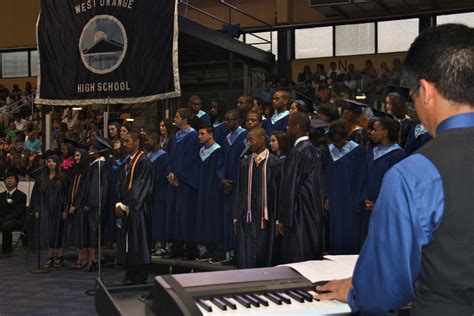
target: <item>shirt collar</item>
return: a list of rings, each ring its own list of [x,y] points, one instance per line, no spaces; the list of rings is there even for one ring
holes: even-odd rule
[[[6,190],[8,194],[9,192],[10,196],[18,189],[15,188],[11,191]]]
[[[273,125],[274,124],[281,119],[289,115],[289,111],[287,110],[284,111],[279,113],[272,114],[274,115],[271,117],[271,121]]]
[[[266,149],[259,154],[253,154],[253,158],[257,164],[258,165],[268,157],[269,153],[268,149]]]
[[[441,122],[438,126],[436,130],[437,135],[449,129],[474,127],[474,112],[470,112],[468,113],[464,113],[455,115],[448,118]]]
[[[295,148],[297,144],[303,141],[308,140],[309,140],[309,137],[307,136],[303,136],[299,138],[295,141],[294,146]]]

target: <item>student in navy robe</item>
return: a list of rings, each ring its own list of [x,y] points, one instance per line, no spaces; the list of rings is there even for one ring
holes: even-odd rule
[[[343,120],[337,120],[331,124],[328,135],[331,142],[328,149],[329,153],[326,158],[325,169],[325,191],[326,197],[325,206],[329,211],[330,217],[329,221],[330,225],[329,249],[330,253],[335,255],[350,254],[358,254],[361,246],[361,236],[363,215],[362,211],[364,207],[363,186],[366,167],[366,152],[364,148],[354,141],[347,140],[348,132],[347,122]]]
[[[148,226],[150,219],[152,204],[153,169],[150,161],[144,152],[140,150],[141,142],[139,133],[132,131],[124,135],[124,148],[128,154],[128,158],[117,180],[118,201],[115,212],[120,226],[117,243],[117,262],[126,266],[127,270],[121,285],[129,285],[146,283],[147,277],[146,264],[150,263],[150,242]]]
[[[398,137],[397,141],[401,147],[404,147],[407,137],[409,133],[415,124],[413,120],[408,116],[408,109],[406,103],[409,97],[409,92],[407,88],[388,85],[388,94],[385,98],[385,109],[387,113],[393,116],[393,117],[400,125],[399,137]]]
[[[308,115],[298,112],[290,115],[288,123],[288,134],[294,142],[294,146],[290,151],[284,163],[278,199],[278,222],[277,227],[279,235],[281,235],[280,262],[285,263],[295,262],[321,258],[323,253],[323,233],[322,166],[320,150],[313,146],[309,140],[308,134],[310,123]]]
[[[222,98],[215,98],[211,100],[210,105],[210,109],[209,113],[211,117],[211,122],[214,129],[214,138],[217,143],[222,146],[225,140],[225,137],[228,132],[225,126],[224,121],[224,116],[227,110],[227,106],[226,101]]]
[[[368,118],[364,111],[364,104],[351,100],[346,100],[346,106],[341,115],[342,119],[347,120],[349,134],[347,140],[349,141],[353,141],[359,145],[366,150],[369,146],[368,135],[366,130],[368,122]]]
[[[37,220],[35,227],[35,247],[40,237],[40,249],[48,249],[48,259],[44,267],[49,268],[54,266],[59,267],[64,266],[63,251],[63,238],[64,233],[62,223],[66,217],[66,210],[67,187],[66,180],[60,172],[60,162],[59,158],[53,151],[45,153],[46,161],[46,169],[35,182],[32,193],[30,207]]]
[[[104,231],[104,241],[107,243],[115,243],[117,240],[117,226],[115,212],[115,206],[118,201],[116,185],[112,184],[108,186],[107,198],[104,207],[105,216]],[[126,161],[127,155],[124,147],[122,143],[122,139],[120,137],[114,141],[113,146],[113,154],[106,166],[108,170],[109,179],[117,179],[119,176]]]
[[[375,121],[371,135],[371,140],[378,145],[368,152],[368,157],[367,174],[365,182],[365,209],[363,212],[363,222],[361,239],[362,245],[367,235],[371,214],[379,193],[384,175],[392,166],[406,157],[405,151],[397,144],[399,132],[399,123],[390,118],[382,118]]]
[[[248,130],[258,127],[258,128],[262,128],[262,116],[258,113],[252,110],[251,110],[247,112],[245,129],[246,128]]]
[[[275,112],[271,117],[271,118],[264,121],[264,127],[267,133],[268,138],[272,132],[277,131],[286,131],[288,123],[289,115],[290,114],[288,109],[289,105],[289,95],[287,91],[282,90],[278,90],[273,94],[272,103],[273,108]]]
[[[88,183],[89,159],[88,151],[81,149],[76,149],[74,156],[75,162],[73,176],[71,185],[69,187],[66,206],[67,214],[67,245],[76,248],[77,254],[77,260],[72,267],[75,269],[80,269],[85,267],[88,261],[88,256],[87,251],[84,250],[84,215],[83,211]]]
[[[167,213],[166,202],[169,185],[166,176],[166,169],[167,155],[166,151],[161,148],[160,143],[160,136],[156,133],[147,133],[144,147],[148,157],[151,161],[154,172],[153,193],[153,204],[151,216],[151,237],[153,241],[158,243],[154,254],[163,256],[166,251],[166,247],[165,243],[166,237],[166,211]]]
[[[87,248],[88,254],[88,264],[84,269],[90,272],[97,270],[97,253],[99,233],[99,221],[104,217],[105,203],[107,196],[109,181],[108,169],[106,165],[106,161],[105,157],[108,157],[111,147],[107,140],[98,137],[90,143],[89,154],[91,162],[89,169],[87,191],[83,209],[84,213],[84,248]]]
[[[202,102],[201,98],[197,95],[192,95],[188,100],[188,106],[191,110],[194,115],[200,120],[200,124],[210,124],[211,120],[211,117],[205,112],[201,109]]]
[[[281,161],[266,148],[266,131],[260,127],[256,127],[248,131],[247,139],[252,153],[245,159],[240,168],[240,174],[238,182],[238,192],[233,211],[237,234],[236,239],[236,258],[237,268],[241,269],[271,266],[272,262],[273,243],[275,234],[276,202],[279,183]]]
[[[225,240],[226,244],[225,249],[228,250],[233,249],[234,239],[231,208],[233,201],[233,197],[235,193],[235,188],[238,178],[242,152],[246,149],[247,143],[247,132],[244,128],[240,127],[240,113],[235,110],[230,110],[225,115],[224,120],[226,127],[229,131],[222,146],[225,157],[225,167],[224,178],[222,181],[224,192],[224,204],[223,208],[224,216],[224,226]]]
[[[251,110],[256,112],[259,113],[262,118],[262,121],[266,119],[264,115],[264,111],[265,105],[263,98],[262,98],[259,96],[254,96],[253,95],[252,100],[253,105]]]
[[[173,257],[183,255],[183,249],[185,256],[194,259],[196,255],[196,249],[194,244],[195,238],[196,205],[197,195],[197,173],[196,162],[199,157],[199,150],[200,146],[196,130],[191,128],[190,121],[193,115],[189,108],[179,108],[176,113],[174,119],[175,124],[178,130],[172,137],[168,146],[167,177],[170,187],[168,191],[166,221],[167,221],[166,230],[166,239],[174,241],[170,252]],[[182,242],[187,242],[185,250]]]
[[[210,125],[202,125],[199,129],[199,140],[202,146],[199,152],[199,158],[197,163],[198,175],[198,190],[196,222],[195,221],[196,233],[195,239],[206,248],[206,252],[199,257],[199,260],[210,260],[216,257],[222,256],[222,250],[225,246],[224,241],[224,215],[222,210],[223,206],[223,193],[222,180],[224,177],[224,153],[222,148],[214,139],[214,128]]]
[[[162,149],[166,151],[172,135],[174,134],[175,130],[174,123],[173,125],[173,120],[169,118],[165,118],[160,121],[159,129],[160,135],[160,144]]]
[[[240,115],[240,126],[244,128],[245,128],[246,124],[246,117],[248,112],[252,109],[253,105],[253,101],[252,97],[247,96],[243,95],[245,96],[240,96],[237,101],[237,110],[239,111]]]
[[[273,154],[274,154],[281,160],[285,160],[290,151],[292,147],[292,142],[290,137],[289,137],[287,133],[280,131],[276,131],[271,134],[269,141],[270,148]]]
[[[425,144],[431,140],[432,140],[432,137],[422,123],[417,123],[412,129],[408,135],[404,146],[404,149],[407,155],[410,155],[414,153],[419,149]]]

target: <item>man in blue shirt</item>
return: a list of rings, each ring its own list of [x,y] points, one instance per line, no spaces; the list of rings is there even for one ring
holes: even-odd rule
[[[466,26],[449,24],[430,29],[420,35],[410,47],[405,62],[404,82],[409,88],[420,119],[434,139],[418,152],[392,167],[385,176],[370,222],[368,237],[361,251],[352,278],[333,281],[316,289],[330,292],[318,295],[320,299],[336,299],[348,302],[353,311],[360,311],[372,315],[393,315],[402,307],[409,303],[415,302],[410,315],[474,315],[474,220],[473,203],[474,168],[471,161],[474,156],[474,36],[474,29]]]

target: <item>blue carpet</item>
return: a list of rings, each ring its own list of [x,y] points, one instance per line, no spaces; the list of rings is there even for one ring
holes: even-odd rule
[[[13,257],[0,259],[0,316],[18,315],[95,315],[94,297],[85,295],[83,291],[94,287],[97,272],[91,273],[74,270],[71,267],[74,262],[70,259],[66,259],[65,267],[57,268],[52,268],[50,272],[45,274],[32,274],[26,269],[35,270],[36,266],[36,257],[29,251],[28,256],[28,264],[26,264],[26,251],[16,253]],[[102,279],[105,284],[123,279],[124,270],[116,269],[107,265],[102,270]],[[47,254],[42,254],[42,266]]]

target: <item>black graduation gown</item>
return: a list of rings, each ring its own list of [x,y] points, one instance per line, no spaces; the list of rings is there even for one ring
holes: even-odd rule
[[[240,169],[238,185],[238,195],[234,208],[233,206],[234,216],[237,220],[236,255],[237,268],[241,269],[263,267],[268,267],[272,265],[272,255],[275,232],[276,202],[281,170],[281,162],[279,158],[270,153],[266,167],[267,167],[267,195],[268,221],[264,221],[264,228],[261,227],[262,211],[262,180],[263,168],[265,164],[263,160],[257,167],[251,155],[245,160]],[[251,215],[251,221],[247,222],[248,181],[252,180]],[[249,164],[253,162],[253,170],[252,179],[248,179]]]
[[[150,263],[150,249],[149,244],[150,240],[149,231],[150,216],[152,203],[153,183],[153,169],[150,161],[144,153],[138,160],[134,171],[131,189],[128,189],[131,175],[131,172],[127,171],[127,164],[119,175],[117,187],[118,195],[118,200],[130,208],[129,215],[123,218],[123,227],[118,231],[117,248],[117,259],[120,264],[131,266]]]
[[[323,216],[321,151],[312,145],[309,140],[305,140],[298,143],[290,152],[285,160],[281,180],[278,199],[278,220],[284,224],[284,235],[281,239],[281,262],[284,263],[296,262],[321,258],[323,253]]]
[[[75,173],[72,177],[72,182],[69,186],[67,201],[65,207],[65,211],[68,212],[70,206],[74,206],[76,211],[72,214],[67,213],[66,240],[65,244],[68,246],[73,247],[83,248],[84,244],[84,216],[83,209],[87,190],[88,180],[88,173],[82,174]],[[77,178],[77,189],[72,193],[75,178]]]
[[[157,157],[156,154],[152,157],[152,166],[154,170],[153,199],[152,223],[152,241],[161,241],[166,239],[166,214],[167,210],[166,206],[166,202],[169,186],[166,176],[166,169],[167,153],[161,149]]]
[[[107,195],[108,183],[108,169],[106,166],[105,160],[101,160],[93,163],[90,167],[88,175],[88,182],[85,205],[89,207],[90,211],[84,213],[84,247],[91,248],[96,247],[98,243],[99,213],[103,214],[105,204]],[[100,187],[99,184],[99,179],[100,181]]]
[[[36,248],[38,239],[40,237],[40,249],[44,250],[50,248],[56,249],[63,247],[64,227],[61,215],[65,209],[67,194],[67,185],[64,177],[60,178],[59,182],[54,184],[50,180],[44,192],[41,189],[41,178],[50,176],[46,173],[42,173],[44,174],[36,180],[33,188],[30,206],[33,213],[38,212],[40,217],[35,226],[35,243],[34,245]]]
[[[106,201],[104,207],[104,241],[112,242],[116,242],[117,238],[117,228],[115,212],[115,205],[118,201],[118,195],[116,186],[113,182],[112,184],[108,186],[108,191]],[[114,159],[108,162],[107,165],[110,180],[118,179],[119,175],[122,170],[124,165],[125,159],[122,160]]]

